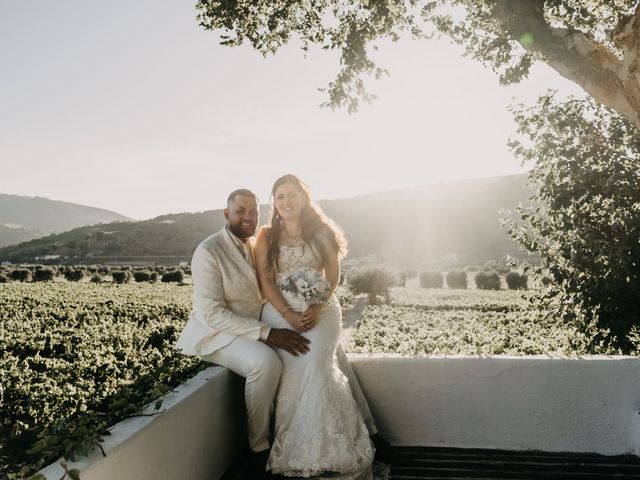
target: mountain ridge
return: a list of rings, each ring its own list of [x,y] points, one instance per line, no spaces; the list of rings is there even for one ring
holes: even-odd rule
[[[326,214],[342,227],[350,245],[350,258],[374,255],[383,260],[404,266],[433,261],[447,255],[459,256],[460,262],[477,262],[505,255],[522,255],[515,243],[506,235],[499,222],[501,210],[513,208],[519,203],[527,203],[530,196],[525,186],[526,174],[440,183],[367,194],[349,198],[318,201]],[[126,258],[152,262],[171,257],[188,260],[198,243],[225,225],[221,209],[201,212],[166,214],[147,220],[86,226],[59,234],[0,249],[0,261],[32,262],[47,255],[59,256],[60,260],[79,263],[113,262]],[[269,222],[270,205],[261,205],[262,224]]]
[[[6,246],[16,244],[55,233],[59,233],[90,224],[107,223],[114,221],[130,221],[131,219],[118,213],[106,209],[57,200],[53,200],[39,196],[34,197],[0,193],[0,246]]]

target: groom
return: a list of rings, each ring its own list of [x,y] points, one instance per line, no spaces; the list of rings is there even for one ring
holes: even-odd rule
[[[245,401],[247,410],[249,445],[256,463],[264,471],[271,443],[270,422],[275,410],[275,401],[282,365],[275,349],[281,348],[294,355],[303,355],[313,348],[307,339],[294,330],[273,328],[259,321],[262,304],[262,299],[256,275],[252,249],[253,236],[259,223],[258,201],[255,194],[245,189],[238,189],[229,195],[224,213],[226,226],[200,243],[194,253],[191,264],[194,293],[193,310],[176,346],[183,354],[200,356],[203,360],[223,366],[246,378],[245,389]],[[348,379],[355,399],[376,448],[376,459],[392,463],[404,462],[404,458],[379,435],[366,400],[342,347],[339,343],[336,353],[340,368]]]

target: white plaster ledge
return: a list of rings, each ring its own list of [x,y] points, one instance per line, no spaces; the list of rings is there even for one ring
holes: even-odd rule
[[[350,359],[380,430],[393,444],[408,445],[583,452],[594,452],[610,455],[631,453],[640,456],[640,358],[602,355],[577,357],[525,356],[406,356],[395,354],[351,354]]]
[[[164,397],[162,408],[164,412],[153,416],[129,418],[117,424],[102,444],[106,457],[98,450],[93,451],[90,455],[75,462],[68,462],[70,468],[79,468],[82,480],[103,480],[126,479],[147,480],[174,480],[178,479],[207,480],[219,478],[227,467],[245,440],[245,418],[242,379],[224,368],[210,367],[195,376]],[[64,471],[57,461],[40,471],[50,480],[56,480],[62,477]],[[144,412],[152,411],[151,405]]]

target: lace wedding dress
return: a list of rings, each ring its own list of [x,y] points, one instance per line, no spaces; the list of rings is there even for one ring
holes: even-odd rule
[[[347,379],[338,367],[335,354],[341,331],[341,308],[334,297],[320,312],[316,326],[304,334],[311,342],[309,352],[296,357],[282,350],[277,351],[284,365],[277,397],[275,420],[275,436],[267,466],[272,473],[292,477],[313,477],[321,474],[323,478],[335,478],[357,480],[372,478],[371,467],[373,459],[373,450],[368,432],[354,399]],[[303,266],[321,269],[321,262],[310,246],[294,247],[281,246],[279,260],[281,275],[285,276],[296,269]],[[261,320],[275,328],[293,328],[271,304],[266,303]],[[303,299],[288,292],[283,292],[284,297],[294,310],[302,312],[307,306]]]

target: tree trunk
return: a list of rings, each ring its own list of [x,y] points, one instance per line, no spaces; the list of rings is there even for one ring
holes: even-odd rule
[[[517,41],[528,51],[542,56],[545,62],[563,76],[581,87],[597,101],[624,115],[640,129],[640,4],[636,9],[634,14],[620,19],[612,40],[623,52],[622,59],[606,46],[596,41],[587,34],[572,29],[551,27],[546,21],[543,10],[543,2],[539,0],[493,0],[496,18],[512,39]],[[533,42],[520,41],[526,33],[528,38],[533,37]]]

